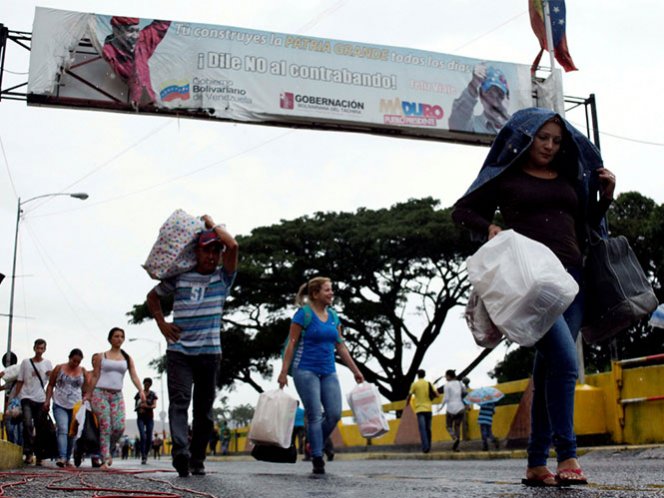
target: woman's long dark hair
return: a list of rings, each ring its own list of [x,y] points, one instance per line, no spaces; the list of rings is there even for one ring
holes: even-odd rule
[[[124,338],[125,334],[125,333],[124,329],[118,327],[114,327],[109,331],[107,339],[110,344],[111,340],[112,336],[113,338],[114,333],[118,331],[122,332]],[[130,362],[130,356],[122,349],[120,349],[120,351],[127,363],[127,367],[129,368]]]

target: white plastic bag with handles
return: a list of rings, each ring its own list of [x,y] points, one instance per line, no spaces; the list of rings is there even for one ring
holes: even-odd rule
[[[491,349],[496,347],[502,340],[504,336],[492,321],[488,313],[484,304],[474,288],[472,289],[465,309],[464,317],[469,328],[477,345]]]
[[[297,401],[281,389],[271,390],[260,394],[251,424],[248,438],[255,444],[275,445],[284,448],[290,448],[297,405]]]
[[[198,236],[205,228],[205,224],[200,218],[190,215],[181,209],[177,209],[169,217],[160,228],[158,236],[143,267],[153,279],[161,280],[189,271],[195,267],[197,262],[194,249]]]
[[[475,290],[483,302],[492,321],[500,331],[510,340],[522,346],[532,346],[549,330],[555,321],[569,306],[580,289],[578,285],[551,250],[542,244],[510,230],[503,230],[481,247],[467,261],[468,276]]]
[[[375,385],[364,382],[359,384],[347,395],[347,399],[362,437],[369,438],[377,438],[383,435],[389,431],[389,425],[382,410],[379,391]]]

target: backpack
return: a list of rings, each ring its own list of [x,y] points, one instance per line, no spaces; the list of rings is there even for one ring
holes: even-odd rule
[[[299,339],[294,348],[294,352],[299,348],[299,340],[302,340],[307,329],[313,319],[313,309],[306,303],[302,308],[304,312],[303,328]],[[335,327],[339,325],[340,321],[338,315],[334,309],[328,306],[327,310],[329,315],[332,317]],[[281,353],[281,357],[283,362],[290,335],[288,334],[282,346]],[[288,375],[292,376],[293,357],[288,370]]]

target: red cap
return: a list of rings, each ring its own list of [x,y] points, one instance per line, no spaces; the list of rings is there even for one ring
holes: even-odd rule
[[[219,238],[214,230],[207,230],[200,233],[197,244],[200,247],[206,246],[212,243],[217,243],[221,245],[222,244]]]
[[[110,22],[111,26],[127,26],[139,24],[140,19],[133,17],[127,17],[113,16]]]

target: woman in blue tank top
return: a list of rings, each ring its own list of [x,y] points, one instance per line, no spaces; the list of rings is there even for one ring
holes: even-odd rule
[[[304,406],[307,423],[307,437],[310,445],[313,465],[313,474],[324,474],[323,446],[341,418],[342,396],[335,365],[335,351],[354,374],[355,380],[359,383],[364,382],[364,377],[356,365],[343,341],[338,316],[330,306],[334,296],[331,280],[325,277],[315,277],[300,287],[295,302],[300,307],[292,319],[287,346],[285,350],[282,367],[278,380],[281,389],[288,384],[287,377],[290,369],[295,386]]]

